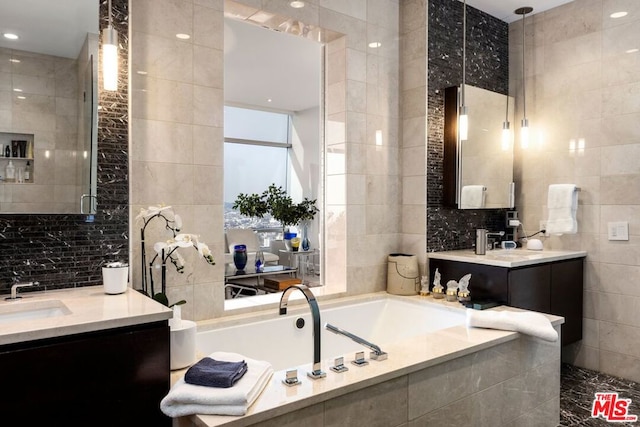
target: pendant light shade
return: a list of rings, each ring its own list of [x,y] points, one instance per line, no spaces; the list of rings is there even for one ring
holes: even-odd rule
[[[463,58],[462,67],[462,79],[460,103],[458,125],[459,139],[463,141],[468,139],[468,126],[469,128],[467,109],[465,102],[466,69],[466,0],[463,3],[463,43],[462,60]]]
[[[515,10],[514,13],[522,15],[522,82],[523,104],[523,118],[521,122],[521,148],[526,149],[529,145],[529,124],[526,115],[526,83],[525,72],[526,74],[525,65],[525,18],[527,14],[533,11],[533,8],[529,7],[522,7]]]
[[[511,136],[510,125],[509,121],[504,121],[503,124],[502,132],[501,137],[501,149],[506,152],[509,148],[511,144]]]
[[[118,86],[118,34],[112,25],[112,21],[111,0],[108,0],[108,15],[109,19],[107,28],[104,29],[102,33],[103,63],[103,88],[108,91],[116,91]]]

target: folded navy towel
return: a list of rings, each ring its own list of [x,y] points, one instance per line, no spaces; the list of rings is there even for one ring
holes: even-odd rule
[[[212,387],[225,388],[232,387],[247,371],[247,365],[244,360],[237,362],[219,361],[209,357],[205,357],[189,368],[185,375],[185,382],[189,384]]]

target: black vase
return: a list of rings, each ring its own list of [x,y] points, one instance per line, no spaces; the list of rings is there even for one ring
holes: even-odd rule
[[[243,270],[247,263],[247,258],[248,260],[246,249],[246,245],[235,245],[234,248],[233,260],[237,270]]]

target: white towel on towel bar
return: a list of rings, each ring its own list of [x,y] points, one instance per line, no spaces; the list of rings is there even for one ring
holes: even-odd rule
[[[553,184],[549,186],[547,206],[548,210],[548,216],[546,229],[548,234],[573,234],[577,233],[578,227],[576,217],[578,202],[578,193],[576,184]]]
[[[252,405],[269,381],[273,373],[273,368],[268,362],[254,360],[235,353],[215,352],[208,356],[216,360],[236,362],[244,360],[247,364],[247,371],[241,379],[233,386],[229,388],[221,388],[201,386],[189,384],[184,381],[184,377],[178,379],[169,392],[161,401],[160,408],[164,414],[172,418],[196,414],[221,415],[230,415],[241,416],[246,414],[248,408]]]
[[[462,187],[461,195],[460,200],[460,209],[478,209],[484,207],[485,195],[486,187],[483,185],[467,185]]]
[[[466,309],[466,321],[467,327],[476,327],[514,331],[540,338],[548,341],[555,342],[558,338],[558,334],[547,317],[541,313],[533,312],[499,311],[482,311],[471,309]]]

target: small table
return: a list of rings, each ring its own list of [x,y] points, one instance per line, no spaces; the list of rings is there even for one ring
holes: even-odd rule
[[[305,275],[308,274],[314,273],[313,256],[319,253],[318,249],[310,249],[306,251],[297,251],[279,250],[280,253],[285,253],[292,257],[293,263],[292,267],[296,269],[300,274],[301,279],[303,284],[309,284],[305,282]],[[301,262],[301,257],[302,259],[302,265]]]
[[[264,280],[260,279],[266,276],[281,275],[288,275],[295,278],[297,273],[297,268],[280,265],[270,265],[264,266],[260,272],[256,272],[254,268],[243,270],[237,270],[233,264],[227,264],[225,270],[225,297],[233,298],[238,297],[239,293],[231,297],[231,288],[251,290],[257,292],[259,290],[269,293],[281,292],[275,289],[264,286]]]

